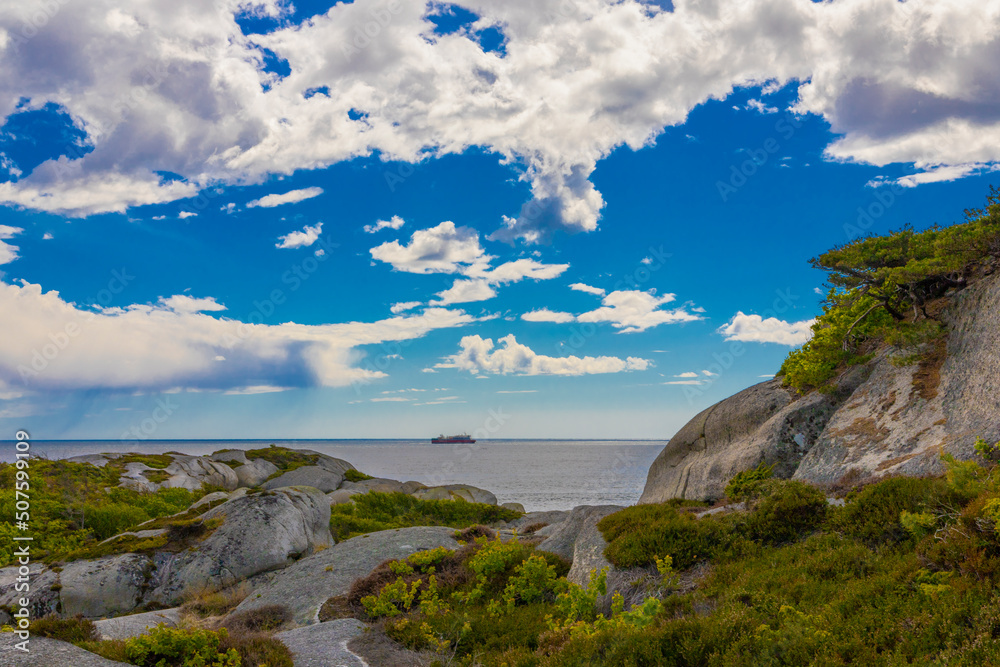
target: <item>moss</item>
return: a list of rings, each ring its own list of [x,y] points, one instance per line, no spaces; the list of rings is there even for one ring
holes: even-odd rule
[[[346,480],[348,481],[357,483],[366,480],[373,479],[373,477],[359,471],[355,469],[348,469],[344,475]]]
[[[313,465],[319,460],[319,456],[315,454],[309,454],[292,449],[277,446],[273,444],[266,448],[247,450],[245,453],[248,459],[263,459],[277,466],[279,470],[286,472],[302,466]]]
[[[146,470],[141,473],[148,481],[155,483],[161,483],[170,479],[171,475],[162,470]]]
[[[154,469],[163,469],[169,466],[174,461],[173,457],[167,454],[162,454],[158,455],[152,454],[127,454],[113,459],[106,465],[123,468],[129,463],[140,463]]]

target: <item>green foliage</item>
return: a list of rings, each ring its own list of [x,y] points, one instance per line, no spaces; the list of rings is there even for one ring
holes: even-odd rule
[[[942,505],[959,504],[964,498],[950,487],[946,480],[902,477],[894,477],[876,483],[848,496],[844,507],[832,508],[828,523],[832,529],[846,536],[859,540],[871,546],[886,544],[897,544],[911,538],[912,534],[901,522],[902,513],[919,514]]]
[[[237,651],[232,648],[224,650],[220,649],[220,642],[229,636],[225,628],[217,632],[203,629],[187,630],[171,628],[161,625],[144,634],[125,641],[125,649],[129,663],[143,667],[241,667],[241,660]]]
[[[144,493],[116,486],[119,482],[123,458],[142,458],[145,464],[169,465],[159,456],[129,455],[115,460],[101,468],[90,464],[56,460],[32,459],[26,469],[18,470],[16,464],[0,463],[0,567],[10,563],[13,556],[11,537],[17,532],[13,523],[16,519],[15,483],[18,473],[26,474],[31,498],[30,519],[33,539],[32,550],[37,558],[49,561],[68,559],[95,547],[98,541],[129,530],[150,519],[170,515],[184,510],[204,494],[183,489],[160,489],[154,493]]]
[[[315,464],[319,459],[318,455],[304,453],[296,450],[278,446],[272,444],[265,448],[246,450],[245,454],[248,459],[263,459],[273,464],[279,468],[279,474],[301,467]]]
[[[832,381],[844,367],[867,359],[863,349],[871,349],[882,343],[910,350],[922,344],[937,340],[946,333],[946,327],[927,312],[927,305],[951,289],[965,286],[981,264],[995,261],[1000,253],[1000,192],[992,187],[986,208],[966,212],[966,222],[948,227],[935,226],[919,233],[908,227],[886,235],[863,238],[833,249],[811,260],[812,265],[827,272],[831,288],[822,314],[813,326],[813,338],[801,348],[790,353],[779,371],[786,384],[800,391],[811,389],[830,390]],[[916,354],[897,356],[897,363],[911,363],[919,358]]]
[[[486,524],[516,519],[521,514],[501,507],[458,500],[421,500],[404,493],[386,493],[371,492],[354,496],[351,502],[331,507],[331,531],[338,542],[360,534],[383,530],[415,526],[441,525],[457,528],[463,528],[477,524]]]
[[[825,495],[816,488],[797,481],[779,480],[770,480],[758,486],[757,491],[762,496],[753,503],[753,508],[746,522],[748,537],[762,544],[779,544],[794,540],[816,529],[823,521],[826,515],[827,503]]]
[[[48,615],[31,621],[29,631],[34,636],[52,638],[71,643],[77,643],[98,640],[99,633],[93,621],[84,618],[80,615],[69,618],[62,618],[56,615]]]
[[[771,479],[774,466],[773,464],[769,466],[762,462],[756,468],[743,471],[738,473],[730,480],[725,489],[726,498],[734,502],[738,502],[746,499],[754,493],[764,480]]]
[[[373,477],[359,471],[355,469],[348,469],[344,474],[346,480],[348,481],[357,483],[366,480],[373,479]]]
[[[558,579],[555,566],[548,563],[547,559],[534,554],[515,567],[513,575],[509,579],[500,599],[492,600],[488,606],[488,610],[496,614],[511,612],[518,603],[531,604],[550,600],[554,597],[557,586]]]
[[[705,519],[700,520],[687,513],[680,512],[670,504],[655,504],[630,507],[606,517],[597,524],[608,544],[604,554],[612,564],[624,568],[651,565],[657,556],[670,555],[676,568],[685,569],[708,557],[723,540],[724,527],[721,523]]]

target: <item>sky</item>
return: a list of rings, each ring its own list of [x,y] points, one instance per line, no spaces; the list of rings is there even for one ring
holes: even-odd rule
[[[330,438],[420,438],[465,431],[482,438],[668,438],[698,411],[777,372],[787,353],[807,341],[827,289],[808,259],[866,234],[960,222],[1000,179],[1000,0],[686,0],[651,2],[632,0],[471,0],[454,4],[402,1],[166,0],[26,0],[0,9],[0,440],[24,427],[37,439]]]

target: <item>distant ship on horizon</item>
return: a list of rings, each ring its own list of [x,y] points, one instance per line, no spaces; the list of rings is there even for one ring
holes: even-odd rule
[[[460,434],[458,435],[452,435],[448,436],[442,435],[432,438],[431,441],[434,444],[470,443],[474,443],[477,441],[467,434]]]

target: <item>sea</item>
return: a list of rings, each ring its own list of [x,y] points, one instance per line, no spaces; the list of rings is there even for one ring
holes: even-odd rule
[[[32,440],[31,455],[54,459],[105,452],[162,453],[172,451],[193,455],[205,455],[221,449],[255,449],[274,444],[291,448],[310,449],[348,461],[365,474],[404,481],[414,480],[429,485],[458,483],[471,485],[494,492],[500,502],[519,502],[529,511],[564,510],[580,505],[612,504],[626,506],[635,504],[642,492],[650,466],[667,441],[605,440],[480,440],[473,444],[431,444],[426,440],[155,440],[123,442],[119,440]],[[0,443],[0,461],[13,462],[15,449],[12,442]]]

